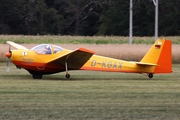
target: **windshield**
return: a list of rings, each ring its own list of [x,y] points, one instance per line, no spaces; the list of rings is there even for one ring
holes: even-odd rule
[[[31,50],[32,50],[39,54],[55,54],[63,50],[63,48],[55,45],[47,44],[41,44],[39,45],[38,45],[32,48]]]

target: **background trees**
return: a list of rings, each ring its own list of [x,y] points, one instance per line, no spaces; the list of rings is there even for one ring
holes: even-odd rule
[[[0,34],[15,34],[34,35],[38,34],[42,35],[46,34],[63,35],[83,35],[87,36],[98,35],[112,35],[129,36],[129,1],[125,0],[0,0]],[[133,30],[134,36],[154,36],[154,19],[155,7],[151,1],[147,0],[134,0],[133,15]],[[163,36],[172,35],[180,35],[180,2],[176,0],[171,0],[167,1],[159,0],[159,35],[165,35]]]

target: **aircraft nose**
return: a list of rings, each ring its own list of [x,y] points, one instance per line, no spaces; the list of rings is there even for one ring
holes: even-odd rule
[[[11,52],[7,52],[6,55],[6,57],[10,58],[11,56]]]

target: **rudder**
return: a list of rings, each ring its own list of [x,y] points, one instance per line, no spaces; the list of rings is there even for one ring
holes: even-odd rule
[[[157,64],[154,69],[154,73],[171,73],[172,71],[172,44],[171,40],[164,40],[158,39],[153,45],[147,53],[140,62],[147,63]]]

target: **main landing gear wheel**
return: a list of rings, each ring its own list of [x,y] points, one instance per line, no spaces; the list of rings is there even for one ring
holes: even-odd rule
[[[33,79],[42,79],[42,74],[34,74],[32,75]]]
[[[66,76],[65,74],[66,78],[70,78],[70,74],[66,74]]]
[[[65,77],[66,75],[66,78],[70,78],[70,74],[68,74],[68,69],[67,60],[69,56],[69,54],[66,58],[65,65],[66,73]]]
[[[153,74],[151,73],[149,74],[148,75],[149,78],[153,78]]]

